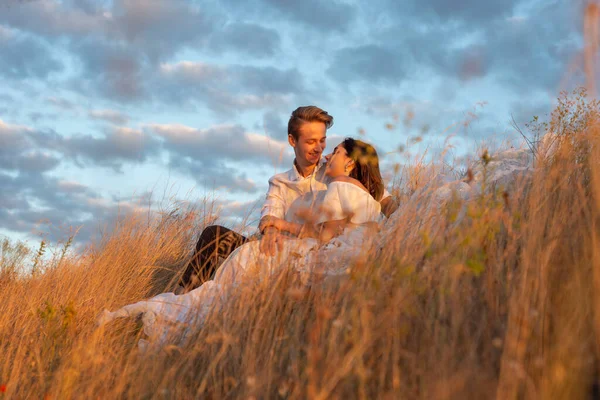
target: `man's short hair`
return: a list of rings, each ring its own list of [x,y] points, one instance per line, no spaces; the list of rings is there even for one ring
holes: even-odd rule
[[[323,122],[328,130],[333,124],[333,117],[319,107],[313,106],[303,106],[296,109],[292,113],[288,123],[288,135],[292,135],[296,141],[298,140],[300,127],[307,122]]]

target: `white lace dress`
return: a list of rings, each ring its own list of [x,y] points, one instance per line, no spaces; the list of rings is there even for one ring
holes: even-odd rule
[[[317,239],[289,239],[284,242],[283,250],[271,257],[259,253],[259,241],[249,242],[237,248],[224,262],[218,270],[214,280],[206,282],[201,286],[185,294],[164,293],[147,300],[125,306],[114,312],[105,311],[100,317],[98,323],[102,325],[118,317],[131,317],[141,314],[145,332],[151,343],[164,344],[168,342],[169,334],[175,331],[185,334],[189,327],[198,327],[213,307],[226,304],[227,293],[249,279],[255,282],[266,278],[286,267],[295,269],[310,280],[312,273],[318,273],[320,277],[344,274],[351,260],[360,255],[361,250],[373,235],[373,224],[381,221],[381,206],[372,196],[359,187],[349,182],[337,181],[330,183],[320,208],[318,223],[330,220],[345,220],[349,222],[342,233],[320,247]],[[149,342],[141,339],[139,347],[144,348]]]

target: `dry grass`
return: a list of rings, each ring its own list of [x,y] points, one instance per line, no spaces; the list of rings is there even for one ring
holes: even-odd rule
[[[285,271],[271,280],[240,288],[191,338],[152,354],[140,355],[135,344],[141,335],[137,321],[121,321],[98,330],[93,323],[101,310],[117,308],[172,288],[188,256],[195,232],[207,221],[195,221],[191,212],[165,214],[159,221],[133,217],[120,221],[112,233],[77,257],[39,258],[36,274],[24,274],[27,249],[4,242],[0,259],[0,395],[15,398],[348,398],[494,398],[587,398],[597,377],[600,326],[600,132],[596,125],[598,104],[576,98],[560,104],[547,128],[557,133],[552,155],[538,158],[535,174],[507,188],[488,187],[466,205],[454,199],[429,216],[416,206],[429,195],[424,191],[416,202],[406,202],[390,222],[387,238],[353,265],[349,277],[303,287],[292,271]],[[430,178],[430,169],[417,165],[407,169],[408,190],[413,194]]]
[[[349,278],[303,289],[291,272],[285,272],[270,281],[240,289],[223,309],[215,310],[202,330],[179,346],[170,346],[158,354],[140,355],[135,344],[140,334],[136,321],[120,322],[96,331],[93,321],[103,308],[114,309],[170,288],[187,257],[196,224],[184,215],[151,222],[134,218],[120,222],[113,234],[78,258],[67,258],[36,276],[26,277],[13,273],[21,260],[7,249],[3,254],[0,278],[0,384],[6,385],[4,396],[16,398],[242,398],[493,398],[586,398],[596,375],[600,321],[600,217],[600,153],[600,134],[589,126],[573,140],[561,140],[554,158],[540,163],[533,177],[505,191],[490,189],[468,205],[465,218],[456,219],[462,205],[450,201],[432,223],[405,205],[394,221],[394,228],[380,251],[374,250],[354,265]]]

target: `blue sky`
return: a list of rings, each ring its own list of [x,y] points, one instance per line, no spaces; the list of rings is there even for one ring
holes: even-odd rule
[[[471,153],[481,143],[516,138],[510,124],[511,114],[519,124],[548,113],[560,90],[569,90],[582,83],[577,60],[581,53],[582,2],[571,0],[374,0],[370,1],[206,0],[3,0],[0,5],[0,235],[35,241],[42,234],[54,241],[66,238],[72,229],[79,229],[77,242],[84,243],[119,214],[155,209],[170,202],[201,203],[205,195],[217,200],[226,223],[232,225],[263,200],[269,175],[288,169],[293,157],[286,138],[286,123],[293,108],[314,103],[335,117],[327,147],[331,150],[342,136],[359,136],[359,129],[384,155],[422,134],[423,140],[410,151],[440,150],[449,134],[457,156]],[[387,177],[402,156],[391,154],[381,158]]]

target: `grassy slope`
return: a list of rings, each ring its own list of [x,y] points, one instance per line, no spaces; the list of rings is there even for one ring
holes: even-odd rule
[[[213,314],[202,331],[180,347],[170,346],[163,353],[143,356],[137,353],[138,326],[135,321],[118,322],[98,331],[94,327],[95,316],[104,308],[113,309],[167,289],[185,262],[194,229],[186,215],[152,223],[134,219],[124,220],[109,237],[77,259],[69,258],[33,277],[17,279],[7,258],[0,267],[0,384],[6,385],[4,396],[64,398],[190,398],[200,395],[215,398],[261,397],[280,398],[490,398],[585,398],[596,372],[600,322],[599,171],[599,135],[595,129],[587,129],[574,140],[563,140],[553,160],[541,164],[531,181],[507,190],[490,190],[468,206],[466,217],[455,223],[460,205],[450,201],[434,224],[414,221],[416,213],[405,209],[381,251],[372,251],[353,265],[348,279],[302,289],[293,273],[286,272],[268,282],[241,289],[222,312]]]

